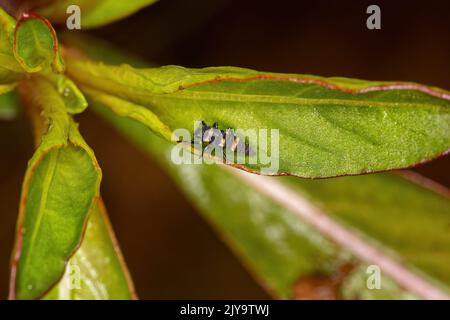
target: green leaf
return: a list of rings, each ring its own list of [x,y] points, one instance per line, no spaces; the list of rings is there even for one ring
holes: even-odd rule
[[[269,168],[261,162],[260,155],[256,164],[246,163],[244,167],[248,171],[277,175],[291,175],[312,178],[360,174],[409,167],[428,161],[448,152],[450,148],[450,94],[444,90],[411,83],[373,82],[342,78],[324,78],[312,76],[265,73],[245,69],[226,67],[199,69],[190,69],[174,66],[146,69],[135,69],[127,65],[111,66],[68,56],[68,69],[70,76],[84,88],[103,92],[119,99],[133,103],[137,109],[147,108],[172,131],[178,128],[188,129],[193,136],[195,121],[203,120],[210,125],[218,121],[220,129],[259,129],[279,130],[279,156],[273,155],[273,159],[279,161],[279,170]],[[249,144],[260,153],[270,153],[268,148]]]
[[[66,107],[68,113],[73,114],[78,114],[82,112],[87,108],[88,104],[84,96],[73,81],[72,81],[64,75],[52,74],[45,76],[51,81],[63,100]]]
[[[24,71],[23,69],[14,57],[13,49],[14,33],[16,22],[13,18],[8,15],[1,7],[0,10],[0,93],[4,92],[3,85],[12,85],[23,77],[20,73]]]
[[[37,149],[29,162],[23,184],[20,205],[15,248],[12,265],[11,288],[10,297],[17,299],[34,299],[42,297],[63,275],[67,261],[79,245],[89,212],[99,192],[101,172],[93,153],[78,132],[77,125],[67,113],[63,100],[51,84],[42,78],[34,78],[22,82],[19,88],[34,121],[35,127]]]
[[[125,300],[135,298],[134,288],[124,262],[118,245],[116,241],[105,210],[103,203],[99,200],[92,210],[87,226],[83,241],[80,247],[69,261],[64,276],[59,283],[45,298],[51,300]]]
[[[15,57],[20,64],[27,72],[32,73],[48,69],[50,65],[55,72],[60,73],[64,72],[64,63],[61,57],[56,33],[49,21],[43,17],[33,14],[25,13],[18,22],[15,30],[14,45],[14,53]]]
[[[69,16],[66,12],[68,7],[72,5],[76,5],[80,7],[81,17],[81,26],[83,29],[88,28],[96,28],[124,18],[138,11],[143,8],[156,2],[158,0],[138,0],[128,1],[106,0],[62,0],[58,1],[54,1],[46,7],[42,8],[39,12],[55,23],[65,23]]]
[[[171,132],[169,128],[163,123],[160,120],[156,115],[146,108],[118,98],[114,96],[106,94],[100,91],[93,90],[88,88],[84,88],[85,92],[91,96],[93,100],[102,103],[110,108],[117,114],[123,117],[127,117],[138,121],[143,124],[154,132],[166,139],[169,140],[171,139]]]
[[[449,298],[450,290],[449,252],[450,238],[447,228],[450,223],[450,202],[448,196],[424,187],[399,175],[381,174],[323,180],[306,180],[290,177],[264,177],[250,174],[220,165],[174,165],[169,158],[171,145],[155,136],[143,125],[136,121],[117,116],[111,109],[94,103],[92,107],[140,147],[160,162],[174,178],[180,187],[259,281],[266,288],[276,296],[284,298],[407,299],[418,297],[427,298]],[[371,290],[367,287],[369,264],[381,267],[381,290]]]
[[[430,297],[430,291],[423,292],[415,278],[414,286],[400,277],[410,274],[410,270],[425,282],[425,288],[431,289],[431,295],[447,296],[450,284],[448,267],[449,259],[447,247],[450,240],[450,235],[445,230],[450,218],[449,191],[441,191],[429,181],[418,183],[416,178],[385,174],[312,181],[285,177],[274,178],[251,176],[256,179],[263,178],[262,185],[267,185],[267,179],[279,184],[295,198],[302,197],[306,203],[326,214],[324,221],[331,220],[338,229],[326,232],[311,223],[318,219],[306,219],[298,214],[298,208],[289,206],[249,180],[235,170],[225,170],[224,166],[191,165],[176,166],[168,158],[172,146],[150,133],[147,127],[137,121],[120,117],[109,107],[94,103],[92,108],[137,145],[161,163],[225,241],[229,244],[260,283],[277,297],[316,298],[331,298],[335,297],[349,299],[406,299],[423,296]],[[368,290],[367,285],[367,266],[375,262],[359,252],[356,256],[350,244],[335,241],[336,236],[342,228],[357,236],[358,243],[365,242],[369,248],[379,249],[378,257],[386,257],[401,269],[382,271],[382,290]],[[96,53],[106,62],[128,61],[127,56],[110,48]],[[406,290],[399,288],[398,282],[402,283]],[[90,54],[97,48],[92,45]],[[114,54],[111,61],[110,52]]]
[[[15,118],[18,112],[18,98],[15,92],[10,92],[2,94],[1,95],[1,90],[0,93],[0,120],[10,120]]]

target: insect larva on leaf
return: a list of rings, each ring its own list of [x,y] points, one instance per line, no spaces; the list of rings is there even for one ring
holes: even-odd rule
[[[227,151],[229,150],[235,153],[243,151],[246,156],[254,155],[254,151],[250,147],[245,141],[243,141],[235,134],[233,129],[229,128],[225,130],[219,130],[219,126],[217,122],[214,122],[212,126],[209,126],[202,120],[200,125],[195,129],[194,133],[194,137],[191,142],[193,146],[200,141],[202,142],[202,147],[211,146],[217,146],[223,148]],[[224,150],[224,158],[226,158],[226,153]]]

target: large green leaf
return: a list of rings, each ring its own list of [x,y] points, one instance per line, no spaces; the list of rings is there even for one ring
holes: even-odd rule
[[[29,162],[23,184],[17,229],[16,243],[13,257],[10,296],[16,299],[33,299],[42,297],[63,275],[67,261],[79,245],[89,212],[99,192],[101,172],[93,153],[81,136],[73,119],[68,115],[62,98],[52,85],[43,78],[33,78],[21,83],[20,89],[34,121],[37,149]]]
[[[14,45],[14,54],[17,60],[26,71],[32,73],[47,69],[51,66],[54,71],[60,73],[64,71],[64,64],[61,57],[56,33],[49,21],[42,17],[34,14],[25,13],[18,22],[15,30]]]
[[[110,66],[73,57],[68,57],[68,72],[94,98],[103,94],[115,96],[117,104],[133,103],[136,110],[147,109],[170,129],[184,128],[193,133],[195,121],[203,120],[210,125],[218,121],[220,129],[279,129],[279,157],[272,153],[274,160],[279,160],[279,169],[272,169],[262,163],[260,155],[256,164],[246,163],[244,169],[265,174],[292,175],[311,178],[359,174],[408,167],[430,160],[447,152],[450,148],[450,94],[443,90],[410,83],[372,82],[352,79],[264,73],[243,69],[225,67],[221,68],[189,69],[174,66],[146,69],[135,69],[127,65]],[[250,146],[262,153],[274,152],[260,143]]]
[[[169,160],[171,146],[154,135],[141,123],[118,116],[111,107],[94,104],[94,109],[137,145],[160,162],[226,242],[230,245],[261,284],[276,296],[289,298],[360,298],[364,299],[415,298],[408,291],[419,297],[448,297],[449,273],[447,266],[450,262],[447,249],[450,237],[445,229],[450,219],[450,204],[447,192],[425,188],[398,175],[386,174],[339,178],[331,180],[311,181],[285,177],[262,177],[239,174],[234,170],[225,170],[225,166],[176,166]],[[267,186],[268,179],[281,187],[294,199],[303,199],[304,208],[313,209],[312,219],[302,213],[298,206],[288,205],[260,186]],[[111,46],[89,46],[89,55],[109,63],[129,62],[128,57]],[[366,284],[368,278],[367,265],[382,263],[382,290],[369,290]],[[317,217],[324,217],[323,221],[331,222],[336,229],[326,229],[317,224]],[[357,248],[336,236],[343,233],[347,236],[353,234]],[[133,59],[133,65],[144,65],[143,61]],[[363,242],[365,251],[357,250]],[[398,282],[405,287],[406,291],[399,288]],[[261,179],[255,183],[248,178]],[[384,270],[388,260],[388,270]]]
[[[149,5],[154,3],[158,0],[138,0],[128,1],[106,0],[60,0],[53,2],[46,7],[42,8],[39,12],[50,19],[52,22],[59,23],[65,23],[68,17],[67,8],[72,5],[76,5],[80,7],[81,19],[81,28],[92,28],[99,27],[112,22],[126,17]]]
[[[105,210],[103,203],[99,200],[92,210],[87,226],[83,241],[80,247],[69,261],[64,276],[58,285],[54,287],[50,293],[44,299],[57,300],[118,300],[135,298],[134,288],[124,262],[118,245],[116,241]]]
[[[425,188],[398,175],[382,174],[339,178],[328,180],[306,180],[290,177],[264,177],[250,174],[220,165],[174,165],[170,160],[170,145],[150,132],[146,127],[136,121],[120,117],[104,106],[94,104],[94,109],[143,149],[159,161],[175,179],[181,188],[218,232],[242,259],[261,284],[276,296],[287,298],[346,298],[381,299],[422,297],[427,298],[449,298],[450,288],[449,256],[450,235],[447,228],[450,222],[450,202],[448,197],[434,190]],[[367,269],[369,265],[380,266],[382,276],[381,289],[370,290],[366,285],[368,278]]]

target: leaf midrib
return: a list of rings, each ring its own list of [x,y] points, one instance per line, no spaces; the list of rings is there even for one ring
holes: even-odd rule
[[[309,98],[287,97],[282,96],[239,94],[203,92],[191,92],[186,91],[182,92],[178,92],[162,94],[150,93],[147,92],[133,93],[134,96],[140,96],[146,98],[151,98],[155,99],[162,98],[176,99],[216,101],[236,102],[273,103],[312,106],[323,105],[336,105],[360,107],[364,106],[371,107],[410,107],[414,106],[433,109],[437,108],[445,110],[445,106],[436,104],[411,102],[374,101],[360,100],[338,99]],[[111,93],[109,94],[117,95],[117,93]]]
[[[31,31],[33,36],[33,40],[35,44],[34,44],[36,49],[38,50],[35,50],[41,53],[42,54],[43,52],[45,56],[45,51],[44,49],[38,40],[38,34],[37,36],[35,28],[31,28]],[[40,62],[38,66],[31,66],[34,68],[41,66],[44,63]]]
[[[58,149],[50,152],[49,157],[49,163],[46,171],[44,180],[42,188],[42,193],[40,205],[37,213],[37,217],[34,229],[32,233],[29,247],[27,257],[32,252],[34,247],[36,243],[36,238],[40,230],[42,225],[42,221],[45,214],[45,211],[49,194],[50,187],[53,181],[55,174],[57,166],[60,150]],[[24,259],[26,260],[24,268],[26,267],[28,259]]]

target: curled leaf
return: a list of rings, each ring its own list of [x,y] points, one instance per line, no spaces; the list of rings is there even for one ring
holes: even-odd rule
[[[63,275],[66,263],[79,245],[89,213],[99,192],[101,173],[94,155],[81,136],[74,121],[67,113],[63,101],[51,84],[42,78],[33,79],[22,82],[19,89],[23,92],[35,125],[37,149],[29,162],[23,183],[12,268],[10,297],[16,299],[36,299],[44,295]]]
[[[63,100],[68,113],[73,114],[77,114],[83,112],[87,108],[88,104],[84,96],[73,81],[72,81],[64,75],[49,74],[47,77],[53,84]]]
[[[64,63],[60,54],[56,33],[49,21],[41,16],[25,12],[19,20],[15,29],[14,42],[14,56],[20,64],[27,72],[34,73],[45,69],[51,66],[55,72],[60,73],[64,72]]]

